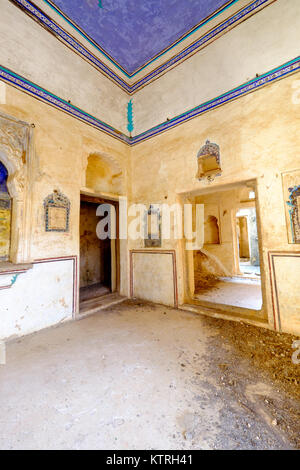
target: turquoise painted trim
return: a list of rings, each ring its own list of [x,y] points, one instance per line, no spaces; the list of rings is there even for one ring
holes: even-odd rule
[[[167,53],[182,42],[202,28],[204,26],[217,17],[240,0],[234,0],[220,10],[202,23],[197,26],[197,27],[167,48],[146,64],[135,71],[134,73],[130,74],[115,61],[96,43],[90,40],[88,35],[82,32],[68,17],[68,16],[59,11],[59,9],[48,0],[43,0],[46,4],[54,10],[61,17],[77,31],[83,37],[101,53],[123,73],[128,78],[132,78],[135,76],[147,67]]]
[[[62,98],[61,98],[49,91],[48,91],[41,87],[26,79],[22,77],[22,81],[23,81],[29,85],[34,87],[39,90],[46,93],[50,96],[56,99],[69,106],[75,110],[79,111],[86,116],[95,119],[93,116],[68,102]],[[20,79],[21,77],[15,73],[11,71],[9,71],[10,74],[16,78]],[[112,130],[116,130],[111,126],[101,121],[105,125]],[[7,72],[9,70],[5,68],[1,66],[0,65],[0,69]]]
[[[99,59],[86,48],[77,40],[73,37],[40,9],[33,4],[30,0],[11,0],[23,9],[25,13],[39,22],[39,24],[49,30],[60,40],[83,58],[91,63],[98,71],[103,73],[130,94],[131,87],[107,65]]]
[[[12,278],[11,282],[11,286],[13,286],[15,283],[19,275],[20,274],[15,274]]]
[[[128,122],[127,129],[130,134],[131,134],[134,129],[133,116],[133,104],[132,99],[128,102],[127,109],[127,118]]]
[[[182,60],[189,58],[191,54],[206,46],[216,36],[227,31],[228,27],[233,27],[250,15],[260,11],[259,9],[269,4],[270,0],[255,0],[244,8],[226,19],[210,31],[185,48],[166,62],[160,65],[132,85],[130,85],[107,65],[98,58],[77,40],[61,27],[39,8],[32,4],[30,0],[10,0],[23,8],[24,12],[28,14],[53,33],[60,40],[92,65],[99,71],[111,79],[129,94],[133,94],[141,88],[170,69],[181,63]]]
[[[235,0],[211,17],[203,23],[199,25],[196,29],[192,31],[178,41],[176,42],[166,50],[161,53],[149,62],[139,69],[133,74],[132,73],[131,78],[138,74],[139,73],[154,62],[160,58],[175,47],[181,43],[208,23],[225,11],[240,0]]]
[[[55,95],[0,65],[0,79],[6,82],[44,102],[51,105],[80,120],[92,126],[129,145],[134,145],[149,139],[201,115],[202,114],[225,104],[254,91],[258,90],[271,83],[294,73],[300,71],[300,56],[282,65],[227,92],[194,108],[187,112],[181,114],[144,132],[133,137],[126,135],[106,123],[60,98]]]
[[[129,143],[129,137],[122,133],[103,121],[95,117],[75,106],[63,99],[37,85],[2,66],[0,66],[0,78],[6,82],[46,103],[51,105],[78,119],[79,119],[91,125],[126,143]]]
[[[167,124],[169,124],[191,114],[196,111],[200,108],[206,106],[215,102],[216,100],[221,99],[234,92],[236,92],[260,80],[285,68],[299,61],[300,56],[290,61],[285,64],[265,73],[260,76],[253,79],[229,91],[222,94],[217,97],[205,102],[198,106],[193,108],[192,109],[158,125],[150,129],[139,135],[134,137],[135,138],[139,137],[150,131],[153,131],[163,127]]]

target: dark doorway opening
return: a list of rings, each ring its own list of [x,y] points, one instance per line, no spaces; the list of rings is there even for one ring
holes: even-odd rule
[[[80,207],[80,303],[89,300],[98,298],[115,291],[117,288],[117,246],[116,241],[109,238],[102,240],[97,236],[97,225],[104,216],[100,217],[96,214],[97,209],[100,204],[112,204],[116,209],[119,204],[114,201],[109,201],[82,195]]]

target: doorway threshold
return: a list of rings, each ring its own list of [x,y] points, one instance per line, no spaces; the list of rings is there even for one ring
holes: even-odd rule
[[[104,295],[80,302],[79,313],[76,319],[80,319],[95,313],[99,311],[107,308],[113,305],[115,305],[124,301],[128,298],[127,297],[119,295],[118,291],[113,293],[109,293]]]
[[[269,329],[271,329],[267,319],[262,317],[257,310],[253,310],[245,308],[242,308],[209,302],[198,302],[194,300],[187,304],[183,304],[178,307],[179,309],[216,318],[233,321],[242,322]]]

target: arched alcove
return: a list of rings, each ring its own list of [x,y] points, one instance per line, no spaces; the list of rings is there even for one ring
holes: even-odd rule
[[[204,226],[204,244],[219,244],[220,242],[219,231],[219,227],[217,218],[214,216],[210,215],[205,219]]]

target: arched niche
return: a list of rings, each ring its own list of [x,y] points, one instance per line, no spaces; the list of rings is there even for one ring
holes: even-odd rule
[[[30,256],[31,234],[31,207],[30,186],[29,181],[30,177],[31,157],[31,146],[32,130],[31,126],[26,123],[0,113],[0,161],[7,171],[7,177],[6,182],[8,193],[11,199],[10,247],[8,260],[14,263],[29,263],[31,260]]]

